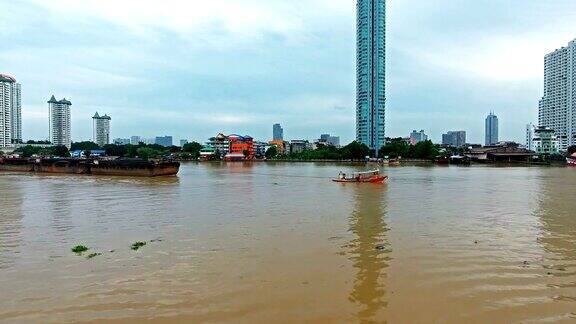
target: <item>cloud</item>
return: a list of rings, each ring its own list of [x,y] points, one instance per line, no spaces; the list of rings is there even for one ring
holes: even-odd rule
[[[91,136],[91,115],[97,110],[113,116],[112,137],[171,135],[200,141],[219,131],[251,134],[262,141],[271,136],[271,123],[281,122],[289,138],[315,138],[326,131],[341,136],[343,142],[353,140],[355,123],[355,0],[230,0],[192,1],[170,0],[157,1],[115,0],[21,0],[11,2],[0,10],[0,69],[16,76],[23,86],[25,138],[42,138],[46,137],[45,103],[51,94],[71,99],[73,103],[73,136],[86,139]],[[492,109],[498,112],[503,136],[521,141],[525,123],[535,120],[537,103],[542,91],[543,56],[576,37],[576,3],[572,0],[541,1],[537,0],[388,0],[387,17],[387,133],[391,136],[405,136],[413,129],[425,129],[438,141],[442,132],[453,129],[467,129],[471,141],[481,142],[485,114]]]

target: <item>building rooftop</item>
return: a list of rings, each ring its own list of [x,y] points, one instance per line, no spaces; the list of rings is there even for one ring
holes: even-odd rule
[[[7,82],[16,83],[16,79],[14,77],[4,74],[0,74],[0,82]]]

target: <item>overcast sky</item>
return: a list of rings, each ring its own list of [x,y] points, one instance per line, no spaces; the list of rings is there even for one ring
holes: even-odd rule
[[[154,1],[130,0],[0,0],[0,72],[13,75],[23,86],[24,139],[45,139],[48,132],[48,111],[46,102],[52,94],[72,100],[73,140],[90,139],[92,132],[91,116],[96,112],[112,115],[112,137],[173,135],[176,141],[181,138],[202,141],[218,132],[249,134],[261,140],[270,140],[273,123],[282,123],[286,138],[317,138],[322,133],[340,134],[343,142],[352,141],[355,131],[355,0],[170,0]],[[536,121],[538,101],[542,94],[543,56],[576,38],[576,0],[389,0],[387,6],[387,136],[407,136],[412,129],[424,129],[435,142],[448,130],[467,130],[469,142],[483,142],[484,118],[491,109],[499,116],[501,138],[523,142],[525,124]]]

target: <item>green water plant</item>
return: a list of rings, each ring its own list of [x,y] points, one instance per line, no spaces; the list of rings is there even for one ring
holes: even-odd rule
[[[91,259],[97,256],[99,256],[103,254],[101,253],[93,253],[89,254],[86,258],[89,259]]]
[[[146,245],[146,242],[139,241],[134,243],[133,243],[131,247],[131,249],[135,251]]]
[[[88,247],[87,247],[83,245],[77,245],[71,249],[71,251],[78,254],[88,251]]]

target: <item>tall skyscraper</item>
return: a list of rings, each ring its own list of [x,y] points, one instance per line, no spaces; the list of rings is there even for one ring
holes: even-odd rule
[[[21,100],[21,86],[13,77],[6,75],[0,74],[0,147],[8,147],[15,143],[22,143],[22,123]]]
[[[173,140],[172,136],[163,136],[159,137],[156,137],[154,143],[165,147],[171,147],[173,144]]]
[[[386,0],[357,0],[357,80],[356,121],[356,140],[368,146],[376,154],[385,143],[385,78],[386,8]]]
[[[280,124],[274,124],[273,127],[273,141],[282,141],[283,139],[283,129]]]
[[[561,150],[565,150],[570,146],[576,144],[576,39],[569,43],[567,47],[564,47],[546,55],[545,57],[544,80],[544,94],[539,103],[539,126],[543,126],[554,130],[559,141]]]
[[[102,147],[105,145],[110,144],[110,127],[111,117],[106,115],[100,116],[97,111],[93,117],[92,116],[93,122],[93,142],[97,144]]]
[[[53,145],[62,145],[71,148],[71,112],[70,107],[72,103],[64,98],[58,102],[53,95],[48,102],[49,106],[49,134],[50,140]]]
[[[498,144],[499,140],[498,117],[492,112],[487,116],[485,123],[485,144],[486,146]]]

